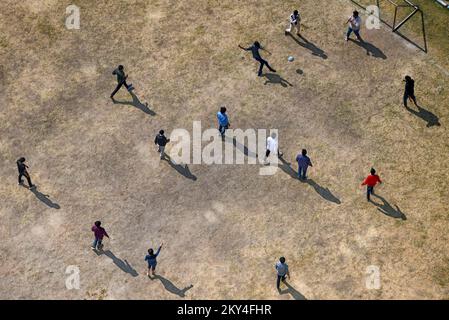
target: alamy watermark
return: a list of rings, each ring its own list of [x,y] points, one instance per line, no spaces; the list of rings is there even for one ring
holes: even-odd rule
[[[66,28],[70,30],[74,30],[72,29],[79,30],[80,28],[80,8],[75,5],[70,5],[66,7],[66,13],[68,16],[66,17],[65,24]]]
[[[66,267],[65,274],[69,274],[66,278],[65,283],[66,289],[71,290],[79,290],[80,288],[80,270],[78,266],[74,265],[70,265]]]
[[[381,284],[380,269],[377,265],[371,265],[366,268],[366,273],[365,284],[367,289],[372,290],[378,290],[381,288]]]
[[[376,30],[380,29],[380,10],[378,6],[374,5],[370,5],[366,7],[366,13],[368,16],[365,22],[365,25],[368,30],[371,30],[376,29]]]

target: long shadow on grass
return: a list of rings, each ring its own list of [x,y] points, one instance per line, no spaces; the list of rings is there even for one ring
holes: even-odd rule
[[[185,297],[185,293],[193,287],[193,285],[190,285],[182,289],[181,289],[177,287],[169,280],[165,278],[160,275],[155,275],[153,279],[150,275],[149,277],[151,280],[156,279],[160,280],[164,287],[167,291],[180,297]]]
[[[114,104],[131,105],[149,115],[154,116],[157,114],[148,107],[148,103],[143,104],[135,94],[131,91],[132,92],[129,92],[132,97],[133,100],[131,101],[123,101],[113,100]]]
[[[36,197],[38,199],[46,205],[51,208],[58,209],[60,209],[60,206],[56,203],[49,199],[50,196],[42,193],[37,190],[37,187],[33,188],[30,188],[30,190]]]
[[[405,214],[401,211],[397,205],[395,205],[396,209],[392,207],[390,203],[384,198],[378,195],[374,194],[372,194],[383,202],[381,203],[377,203],[371,200],[372,203],[376,206],[379,211],[388,216],[394,218],[398,219],[407,220],[407,218]]]
[[[267,79],[264,84],[264,85],[271,84],[279,84],[284,87],[293,86],[291,83],[277,74],[273,73],[266,73],[262,75]]]
[[[321,49],[311,42],[301,35],[299,37],[305,42],[303,43],[301,42],[290,33],[288,33],[288,37],[289,36],[299,45],[311,51],[312,55],[317,56],[323,59],[327,59],[328,57],[326,53]]]
[[[257,158],[257,153],[254,152],[249,150],[245,144],[241,144],[241,143],[237,141],[236,137],[232,137],[232,142],[235,148],[244,154],[245,156],[253,158]],[[226,138],[226,142],[228,142],[228,140],[230,140],[227,136]]]
[[[407,106],[405,109],[411,113],[427,122],[427,127],[438,126],[442,125],[440,124],[438,116],[427,110],[418,105],[417,104],[418,111],[414,110]]]
[[[304,180],[298,178],[298,173],[292,168],[290,163],[286,162],[282,157],[279,157],[280,161],[279,168],[286,173],[292,178],[296,180],[298,180],[304,183],[308,184],[313,187],[316,192],[323,198],[328,201],[338,204],[341,204],[341,201],[335,196],[332,193],[329,189],[321,186],[312,179],[308,179]]]
[[[287,286],[287,289],[285,290],[279,290],[279,292],[281,295],[285,294],[289,294],[296,300],[307,300],[305,296],[303,295],[293,287],[286,281],[284,281],[285,286]]]
[[[172,160],[168,155],[165,155],[164,161],[165,159],[169,165],[175,170],[182,175],[188,179],[195,181],[197,180],[197,177],[191,173],[190,169],[189,169],[187,164],[184,165],[184,166],[180,164],[177,164],[174,162]]]
[[[124,260],[122,260],[117,257],[109,250],[105,251],[101,251],[100,253],[102,253],[111,259],[112,259],[113,263],[123,271],[130,274],[131,276],[136,277],[138,276],[138,274],[136,270],[131,267],[131,266],[126,259]]]
[[[362,48],[366,50],[366,54],[372,56],[376,58],[387,59],[387,56],[378,48],[372,44],[363,40],[361,41],[357,41],[353,39],[349,39],[349,41],[350,41]]]

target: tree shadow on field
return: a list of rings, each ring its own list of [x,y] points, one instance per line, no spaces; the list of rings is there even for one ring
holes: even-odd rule
[[[302,47],[307,49],[310,50],[312,55],[317,56],[325,60],[326,59],[328,58],[327,54],[321,49],[311,42],[301,35],[298,36],[303,40],[304,40],[304,43],[300,42],[297,38],[295,38],[293,34],[289,33],[288,34],[296,43]]]
[[[189,169],[187,164],[184,165],[184,166],[180,164],[177,164],[174,162],[172,160],[168,155],[165,155],[164,161],[165,159],[169,165],[175,170],[182,175],[188,179],[195,181],[197,180],[197,177],[191,173],[190,169]]]
[[[418,111],[416,111],[407,106],[406,109],[411,113],[427,122],[427,127],[438,126],[442,125],[440,124],[438,116],[427,110],[418,105],[417,104]]]
[[[360,47],[366,50],[366,54],[372,56],[376,58],[387,59],[387,56],[378,48],[372,44],[363,40],[361,41],[357,41],[353,39],[350,39],[348,40],[354,43]]]
[[[131,267],[126,259],[124,260],[122,260],[117,257],[109,250],[105,251],[102,252],[102,253],[111,259],[116,266],[126,273],[128,273],[132,276],[137,278],[138,274],[136,270]]]
[[[371,201],[377,208],[377,210],[390,217],[398,219],[407,220],[407,218],[405,214],[401,211],[397,205],[395,205],[396,209],[392,207],[390,203],[385,199],[378,195],[374,194],[372,195],[376,197],[379,199],[383,202],[382,204]]]
[[[291,177],[296,180],[298,180],[304,183],[308,184],[313,187],[316,192],[323,198],[328,201],[338,204],[341,204],[341,201],[335,196],[332,193],[328,188],[323,187],[316,183],[313,179],[309,179],[303,180],[298,178],[298,173],[292,168],[290,163],[286,162],[282,157],[279,157],[280,161],[281,161],[279,167],[280,169],[286,173]]]
[[[232,142],[235,148],[244,154],[245,156],[253,158],[257,158],[257,153],[250,151],[245,144],[241,144],[241,143],[237,141],[236,137],[232,137]]]
[[[58,209],[60,209],[60,206],[56,203],[49,199],[50,196],[42,193],[37,190],[37,187],[33,187],[35,188],[30,188],[30,190],[36,197],[38,199],[46,205],[51,208]]]
[[[279,84],[284,87],[293,86],[292,84],[288,82],[288,81],[277,74],[273,73],[266,73],[262,75],[267,79],[264,84],[264,85],[271,84]]]
[[[286,281],[283,281],[284,285],[287,286],[287,289],[283,290],[278,290],[280,295],[286,294],[290,294],[293,298],[295,300],[307,300],[305,296],[303,295],[293,287]]]
[[[133,100],[131,101],[119,101],[114,99],[113,102],[115,104],[129,105],[133,106],[138,109],[149,115],[154,116],[157,114],[148,107],[148,103],[143,104],[135,94],[131,91],[129,92],[132,97]]]
[[[151,280],[156,279],[160,280],[164,287],[167,291],[180,297],[185,297],[185,293],[193,287],[193,285],[190,285],[182,289],[181,289],[177,287],[169,280],[165,278],[160,275],[155,275],[153,279],[150,275],[149,277]]]

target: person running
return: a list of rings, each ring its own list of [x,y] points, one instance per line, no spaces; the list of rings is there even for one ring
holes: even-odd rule
[[[265,156],[264,161],[265,165],[269,163],[267,162],[268,158],[271,153],[276,154],[277,154],[278,157],[282,157],[283,154],[280,151],[278,147],[278,143],[277,134],[273,132],[267,139],[267,143]]]
[[[276,285],[278,290],[280,290],[280,281],[285,282],[287,276],[290,280],[290,276],[288,266],[286,262],[284,261],[286,261],[285,257],[280,257],[279,261],[276,263],[275,268],[277,272],[277,281]]]
[[[114,96],[122,86],[124,84],[128,91],[130,91],[132,87],[132,84],[129,84],[129,86],[126,82],[128,75],[125,74],[123,65],[119,65],[118,68],[113,71],[112,74],[117,76],[117,81],[118,83],[116,87],[112,93],[111,94],[110,98],[114,101]]]
[[[370,201],[370,195],[373,194],[374,196],[374,187],[375,187],[377,183],[382,183],[379,176],[376,174],[376,170],[373,168],[371,168],[370,173],[370,175],[365,179],[361,185],[363,186],[366,185],[367,187],[367,201]]]
[[[349,24],[347,33],[344,40],[348,41],[350,36],[353,31],[357,37],[358,41],[363,41],[360,35],[361,19],[359,15],[358,11],[354,11],[352,17],[351,15],[345,24]]]
[[[298,10],[294,10],[294,11],[290,16],[289,26],[285,31],[286,36],[287,34],[291,33],[292,29],[294,28],[296,29],[296,33],[299,37],[300,35],[300,24],[301,18],[299,13]]]
[[[266,65],[270,71],[275,72],[277,71],[271,67],[266,60],[263,59],[260,55],[259,50],[263,50],[268,52],[267,50],[262,47],[258,41],[255,41],[253,45],[247,48],[245,48],[240,45],[239,46],[242,50],[249,51],[253,52],[252,53],[253,58],[260,63],[260,66],[258,72],[258,77],[262,76],[262,70],[264,65]]]
[[[164,159],[165,155],[165,147],[168,142],[170,142],[170,139],[167,139],[165,135],[164,134],[164,130],[160,130],[158,134],[156,136],[154,141],[155,143],[158,147],[157,152],[161,153],[160,154],[160,159]]]
[[[408,99],[412,100],[414,102],[415,106],[418,106],[414,92],[414,81],[411,77],[407,75],[404,79],[403,81],[405,82],[405,90],[403,99],[404,105],[406,108],[408,107],[407,102]]]
[[[296,158],[296,160],[298,163],[298,178],[301,179],[307,179],[306,173],[309,166],[312,167],[314,167],[313,166],[310,159],[307,155],[307,150],[303,148],[301,154],[298,154]]]
[[[228,117],[226,113],[227,110],[226,107],[221,107],[219,112],[217,112],[217,116],[219,127],[218,129],[221,135],[221,136],[223,140],[225,136],[225,132],[229,127],[230,125]]]
[[[148,265],[147,277],[148,276],[150,276],[150,270],[153,276],[154,274],[155,276],[155,272],[157,264],[157,257],[159,254],[161,250],[163,244],[161,244],[158,249],[156,253],[154,253],[154,251],[151,247],[148,251],[148,255],[146,255],[144,260],[147,261]]]
[[[28,183],[30,189],[36,187],[32,184],[30,176],[27,170],[28,166],[25,163],[26,159],[23,157],[22,157],[17,160],[18,173],[19,171],[18,179],[18,183],[19,185],[23,185],[22,177],[24,176],[27,179]]]
[[[94,236],[95,238],[91,247],[94,250],[101,250],[103,246],[102,243],[104,237],[105,235],[108,239],[109,237],[109,236],[106,231],[102,226],[101,228],[101,221],[96,221],[94,224],[94,225],[91,230],[93,233],[94,231]]]

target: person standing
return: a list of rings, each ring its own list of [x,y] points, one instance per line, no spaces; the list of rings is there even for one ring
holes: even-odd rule
[[[294,10],[294,12],[290,15],[290,19],[289,26],[285,31],[285,35],[286,34],[292,33],[291,32],[294,27],[296,29],[296,33],[299,37],[300,35],[300,24],[301,18],[299,13],[298,10]]]
[[[361,24],[362,22],[360,17],[358,11],[354,11],[352,16],[350,16],[348,20],[345,24],[349,24],[345,39],[347,42],[352,32],[354,32],[357,37],[358,41],[363,41],[360,35],[360,30]]]
[[[219,112],[217,112],[217,116],[219,127],[218,129],[221,135],[221,136],[223,140],[225,136],[225,132],[229,127],[230,125],[228,117],[226,113],[227,110],[226,107],[221,107]]]
[[[146,255],[144,260],[147,261],[148,265],[147,276],[150,276],[150,270],[153,276],[154,274],[155,276],[155,272],[157,264],[157,257],[159,254],[161,250],[163,244],[161,244],[158,249],[156,253],[154,253],[154,251],[151,247],[148,251],[148,255]]]
[[[164,130],[160,130],[158,134],[156,136],[154,141],[155,143],[158,147],[157,152],[161,153],[160,154],[160,159],[164,159],[165,155],[165,148],[166,144],[171,140],[169,138],[168,140],[164,134]]]
[[[245,48],[240,45],[239,46],[242,50],[249,51],[253,52],[252,53],[253,58],[260,63],[260,66],[258,72],[258,76],[262,76],[262,70],[264,65],[266,65],[270,71],[275,72],[277,71],[271,67],[266,60],[263,59],[260,54],[259,51],[260,50],[268,51],[262,47],[258,41],[255,41],[253,45],[247,48]]]
[[[265,153],[264,163],[267,164],[268,164],[267,160],[271,153],[272,154],[277,154],[278,157],[282,157],[283,153],[279,151],[278,143],[277,134],[273,132],[267,139],[266,154]]]
[[[19,185],[23,185],[22,177],[24,176],[27,179],[28,183],[30,189],[36,187],[32,184],[30,176],[27,170],[28,166],[25,163],[26,159],[23,157],[22,157],[17,160],[18,174],[19,172],[18,179],[18,183]]]
[[[376,174],[376,170],[373,168],[371,168],[370,173],[370,175],[365,179],[361,185],[363,186],[366,185],[367,187],[367,201],[370,201],[370,195],[373,194],[374,194],[374,187],[375,187],[377,183],[382,183],[379,176]]]
[[[128,75],[125,74],[123,65],[119,65],[118,68],[113,71],[112,74],[117,76],[117,81],[118,83],[116,87],[112,93],[111,94],[110,98],[114,101],[114,96],[122,86],[124,84],[127,89],[129,92],[132,87],[132,84],[129,84],[129,86],[126,82]]]
[[[101,221],[96,221],[94,224],[94,225],[91,230],[94,234],[95,239],[91,247],[94,250],[101,250],[103,246],[102,243],[104,237],[105,235],[108,239],[109,237],[109,236],[106,231],[102,226],[101,228]]]
[[[307,179],[306,173],[309,166],[313,167],[313,166],[310,159],[307,155],[307,150],[303,148],[301,154],[298,154],[296,158],[296,160],[298,163],[298,178],[301,179]]]
[[[403,81],[405,82],[405,90],[403,99],[404,105],[406,108],[408,107],[407,102],[408,99],[411,99],[414,103],[416,107],[417,105],[417,103],[416,98],[414,92],[414,81],[411,77],[407,75],[404,79]]]
[[[278,290],[280,290],[280,281],[285,282],[287,276],[290,280],[290,275],[288,265],[287,265],[285,257],[280,257],[279,261],[276,263],[275,268],[277,272],[277,281],[276,285]]]

